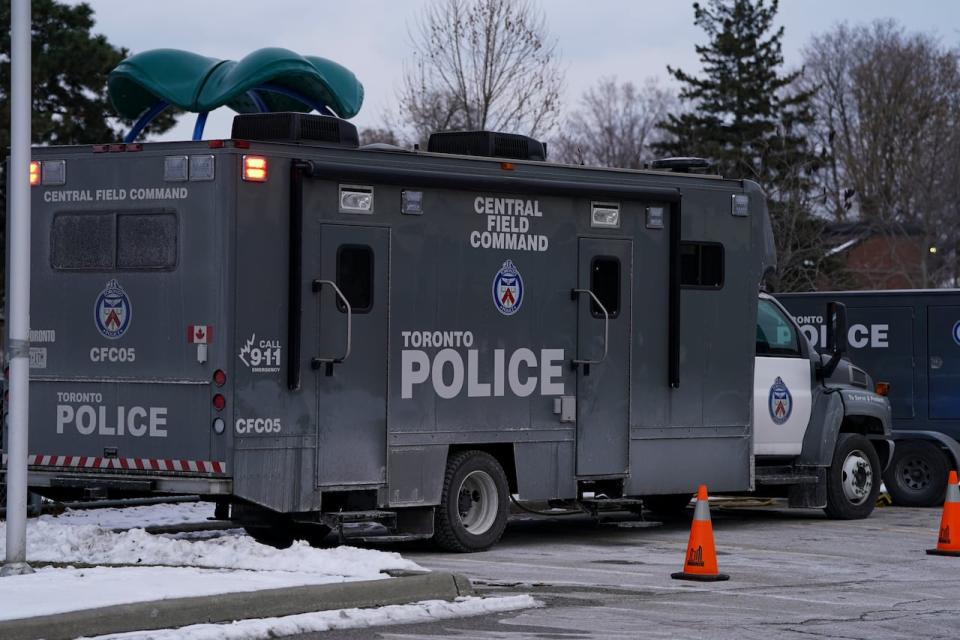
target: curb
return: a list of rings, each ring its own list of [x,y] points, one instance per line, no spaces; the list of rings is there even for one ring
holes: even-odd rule
[[[372,607],[429,600],[449,600],[474,593],[470,581],[462,575],[449,573],[430,573],[382,580],[346,582],[163,600],[111,606],[22,619],[0,621],[0,638],[7,640],[70,640],[78,637],[182,627],[195,624],[231,622],[235,620],[285,616],[332,609]]]

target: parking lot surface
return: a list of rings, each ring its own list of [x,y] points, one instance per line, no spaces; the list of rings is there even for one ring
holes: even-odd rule
[[[720,571],[731,575],[729,582],[699,583],[670,580],[670,573],[681,569],[689,528],[689,520],[671,521],[659,526],[642,526],[623,515],[609,517],[598,523],[581,516],[558,518],[514,517],[499,545],[487,552],[475,554],[443,554],[427,546],[401,545],[392,548],[427,568],[465,573],[484,594],[531,593],[546,606],[538,609],[435,623],[320,634],[317,638],[474,638],[491,639],[672,638],[771,639],[832,638],[875,640],[890,638],[956,638],[960,632],[960,558],[929,556],[924,551],[936,545],[940,509],[878,508],[867,521],[831,521],[818,511],[795,510],[735,501],[711,505]]]

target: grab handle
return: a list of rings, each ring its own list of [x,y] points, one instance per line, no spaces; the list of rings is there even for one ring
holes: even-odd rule
[[[603,354],[598,360],[580,359],[576,358],[571,361],[574,366],[599,364],[605,360],[608,351],[609,333],[609,314],[605,307],[590,289],[572,289],[571,296],[575,301],[578,297],[578,294],[584,293],[589,295],[593,301],[602,312],[604,317],[604,331]]]
[[[344,306],[346,310],[346,317],[347,325],[345,350],[342,356],[337,358],[329,357],[316,357],[312,358],[311,363],[312,368],[316,370],[326,363],[329,369],[332,365],[341,363],[349,357],[351,351],[352,339],[352,309],[350,303],[335,282],[328,280],[318,280],[312,281],[312,289],[316,294],[322,290],[323,285],[329,285],[333,290]]]

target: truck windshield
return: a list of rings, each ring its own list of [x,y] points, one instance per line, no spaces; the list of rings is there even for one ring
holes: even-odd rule
[[[763,355],[774,356],[801,356],[797,333],[793,324],[779,308],[768,300],[760,299],[758,305],[758,311],[756,335],[756,353],[759,357]]]

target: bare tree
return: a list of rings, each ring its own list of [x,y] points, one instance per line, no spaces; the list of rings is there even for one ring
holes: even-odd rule
[[[566,163],[626,168],[640,168],[653,157],[650,145],[661,140],[664,133],[655,126],[679,107],[674,92],[662,87],[654,78],[647,79],[639,89],[631,82],[619,83],[614,76],[601,79],[584,93],[580,100],[580,106],[566,120],[555,144],[557,150],[553,158]]]
[[[367,127],[359,129],[359,144],[364,145],[378,143],[394,145],[400,145],[400,141],[396,131],[387,125],[376,127]]]
[[[473,130],[495,130],[542,136],[555,126],[559,111],[559,97],[563,82],[555,41],[549,38],[544,15],[538,6],[526,0],[439,0],[425,8],[411,37],[416,57],[406,71],[398,98],[401,118],[409,124],[414,139],[423,142],[432,131],[456,129]]]
[[[906,33],[892,21],[878,21],[869,26],[849,27],[843,24],[812,40],[805,53],[809,85],[816,88],[817,135],[830,160],[821,184],[826,209],[836,221],[855,219],[875,226],[877,233],[890,234],[900,227],[916,235],[924,256],[910,255],[911,264],[898,265],[913,286],[939,286],[955,280],[960,226],[960,72],[957,51],[945,48],[931,35]],[[888,256],[894,269],[900,252]]]

